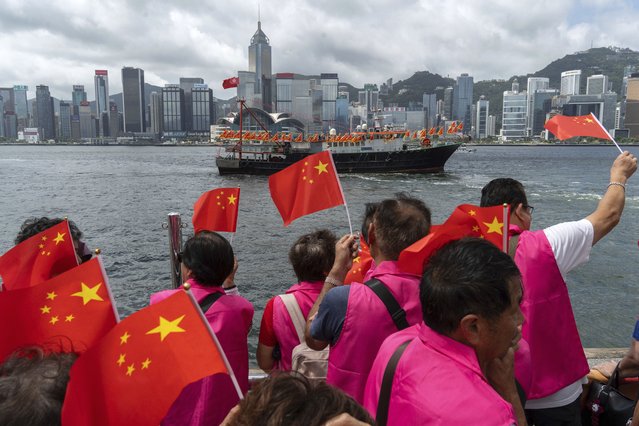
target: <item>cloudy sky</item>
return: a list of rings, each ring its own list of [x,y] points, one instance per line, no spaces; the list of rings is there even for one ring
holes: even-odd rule
[[[341,80],[360,87],[365,83],[380,83],[391,77],[396,81],[410,77],[416,71],[426,70],[453,77],[466,71],[478,80],[509,77],[539,70],[553,60],[586,48],[614,45],[639,50],[636,24],[639,20],[639,2],[634,0],[268,0],[260,0],[262,28],[270,39],[273,55],[273,72],[293,72],[305,74],[336,72]],[[84,84],[90,100],[94,98],[93,75],[94,69],[108,69],[110,93],[121,92],[120,70],[124,65],[144,68],[146,82],[157,85],[178,82],[179,77],[201,77],[213,88],[215,97],[226,99],[235,95],[235,89],[223,91],[221,80],[248,68],[248,44],[256,28],[258,1],[186,0],[0,0],[0,87],[27,84],[33,97],[38,84],[49,85],[53,96],[69,100],[72,84]]]

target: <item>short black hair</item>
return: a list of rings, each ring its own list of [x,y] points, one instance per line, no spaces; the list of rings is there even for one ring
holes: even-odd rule
[[[22,225],[18,234],[14,241],[16,245],[37,234],[46,230],[53,226],[58,224],[64,220],[63,218],[33,217],[25,220]],[[71,235],[74,241],[79,242],[83,236],[83,234],[73,221],[68,220]]]
[[[383,200],[379,205],[374,215],[375,233],[378,248],[385,257],[391,260],[397,260],[402,250],[424,237],[429,233],[431,222],[431,213],[428,207],[420,200],[403,193],[398,193],[395,198]]]
[[[376,213],[380,203],[377,202],[365,203],[365,210],[361,230],[361,236],[362,240],[368,244],[368,232],[370,224],[373,222],[375,213]]]
[[[200,231],[186,241],[182,255],[182,261],[187,268],[191,271],[192,276],[199,284],[207,286],[221,286],[226,278],[231,274],[234,266],[234,255],[232,247],[226,239],[218,233],[209,231]]]
[[[317,281],[324,280],[333,265],[335,257],[335,245],[337,241],[336,235],[326,229],[321,229],[309,234],[302,235],[298,238],[289,251],[289,259],[299,281]]]
[[[504,204],[505,203],[510,205],[512,211],[520,203],[527,207],[528,205],[527,198],[523,184],[515,179],[509,178],[498,178],[492,180],[482,188],[480,207],[490,207]]]
[[[469,314],[475,314],[490,320],[496,319],[511,306],[511,297],[509,283],[514,279],[520,279],[520,272],[511,257],[486,240],[477,238],[465,238],[447,244],[433,254],[429,260],[423,275],[420,288],[420,297],[424,322],[432,329],[441,334],[448,335],[457,329],[462,318]]]

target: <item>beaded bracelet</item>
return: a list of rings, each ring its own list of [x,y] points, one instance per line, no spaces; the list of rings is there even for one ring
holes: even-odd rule
[[[324,282],[329,284],[334,287],[342,285],[343,283],[335,279],[328,277],[326,277]]]
[[[608,187],[613,186],[619,186],[623,188],[623,189],[625,193],[626,185],[624,183],[618,182],[610,182],[608,185]]]

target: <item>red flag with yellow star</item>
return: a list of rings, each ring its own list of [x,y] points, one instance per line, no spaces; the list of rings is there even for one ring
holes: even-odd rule
[[[572,116],[556,115],[547,121],[544,126],[548,130],[555,135],[558,139],[563,140],[578,136],[588,136],[602,139],[613,140],[608,133],[601,125],[591,112],[591,115],[579,116]]]
[[[79,265],[67,220],[63,221],[31,237],[15,246],[0,257],[0,276],[2,276],[2,284],[3,290],[11,290],[24,288],[39,284],[61,273]]]
[[[429,234],[402,251],[399,258],[399,266],[402,271],[421,275],[425,264],[432,254],[448,242],[466,237],[477,237],[486,239],[498,247],[503,249],[504,233],[504,206],[480,207],[468,204],[464,204],[457,207],[448,219],[441,225],[432,226]],[[505,217],[509,217],[509,210],[507,206]]]
[[[211,330],[192,297],[185,291],[179,291],[166,299],[143,309],[125,318],[97,344],[81,355],[72,367],[62,412],[62,423],[67,426],[84,425],[158,425],[184,387],[188,384],[208,376],[219,373],[229,374],[228,364]]]
[[[271,196],[286,226],[299,217],[340,205],[345,204],[340,182],[333,161],[330,151],[324,151],[308,156],[269,177],[269,187]]]
[[[363,239],[359,239],[360,247],[357,257],[353,261],[352,267],[347,274],[344,280],[344,284],[359,283],[363,283],[366,274],[373,264],[373,260],[370,253],[370,248]]]
[[[39,285],[0,293],[0,323],[4,325],[0,343],[0,362],[9,354],[20,347],[34,345],[42,346],[46,351],[56,352],[67,351],[82,352],[92,345],[108,332],[117,323],[117,315],[114,308],[108,286],[107,278],[100,259],[96,257]]]
[[[235,188],[219,188],[203,193],[194,205],[194,212],[192,222],[194,227],[195,233],[204,230],[220,232],[235,232],[236,230],[239,202],[240,187]]]

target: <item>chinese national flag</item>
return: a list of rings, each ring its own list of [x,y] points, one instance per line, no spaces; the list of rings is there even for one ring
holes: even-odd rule
[[[444,132],[443,126],[442,128],[441,127],[437,133],[439,136],[442,136]]]
[[[115,326],[117,319],[108,286],[107,278],[99,258],[94,258],[79,266],[63,273],[52,279],[35,286],[0,293],[0,324],[4,324],[0,345],[0,362],[13,351],[23,346],[38,345],[51,352],[69,351],[82,352],[91,346]]]
[[[231,78],[230,78],[223,80],[222,87],[225,89],[236,87],[239,85],[239,78],[237,77],[233,77]]]
[[[182,390],[186,385],[205,377],[219,373],[229,374],[224,357],[200,311],[190,295],[185,291],[181,291],[166,299],[141,310],[124,319],[99,342],[79,357],[72,368],[62,411],[62,424],[67,426],[94,425],[158,425]]]
[[[370,254],[370,249],[364,240],[360,240],[360,249],[357,257],[353,260],[353,264],[346,276],[344,280],[344,284],[359,283],[363,283],[365,275],[372,266],[373,260]]]
[[[431,127],[428,132],[429,135],[434,135],[436,133],[436,129],[435,127]]]
[[[203,193],[194,205],[194,212],[192,222],[196,233],[204,230],[222,232],[235,232],[236,228],[239,204],[240,188],[219,188]]]
[[[15,246],[0,257],[0,276],[2,276],[4,290],[11,290],[28,287],[39,284],[53,277],[78,265],[73,242],[67,220],[65,220],[33,236]]]
[[[452,122],[449,126],[447,133],[450,134],[455,133],[455,132],[457,128],[457,124],[456,122]]]
[[[457,127],[456,132],[460,132],[463,131],[464,126],[463,122],[460,122],[458,126]]]
[[[271,196],[286,226],[299,217],[340,205],[345,204],[340,183],[332,158],[330,151],[324,151],[309,156],[274,174],[269,177],[269,187]]]
[[[603,139],[612,140],[610,136],[597,120],[595,116],[591,113],[590,115],[580,116],[572,116],[556,115],[547,121],[544,126],[548,130],[555,135],[558,139],[563,140],[578,136],[588,136]]]
[[[503,206],[485,207],[480,207],[468,204],[464,204],[457,207],[444,224],[432,227],[428,235],[402,251],[399,258],[399,267],[404,271],[415,274],[422,274],[424,265],[432,254],[448,242],[466,237],[477,237],[486,239],[498,247],[503,249],[504,211]],[[508,210],[506,216],[510,215]]]

